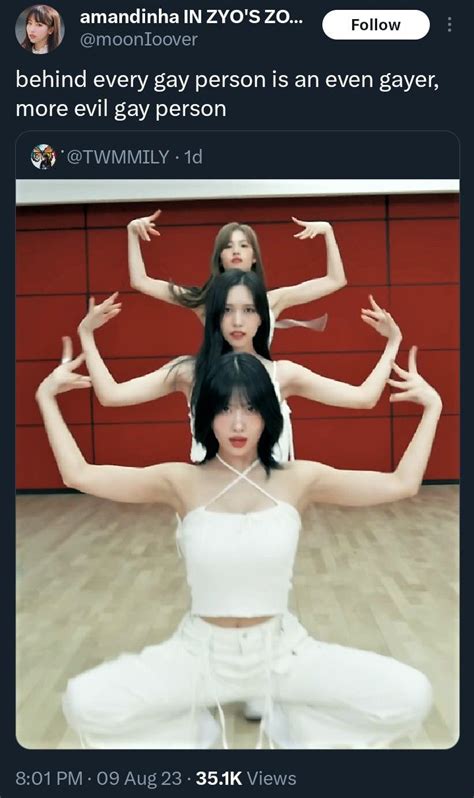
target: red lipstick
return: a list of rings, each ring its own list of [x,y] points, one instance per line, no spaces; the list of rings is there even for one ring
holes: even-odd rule
[[[237,436],[229,439],[231,444],[234,448],[240,448],[244,447],[247,441],[247,438],[243,437],[237,437]]]

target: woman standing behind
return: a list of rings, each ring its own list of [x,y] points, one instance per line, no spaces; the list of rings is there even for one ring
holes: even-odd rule
[[[271,322],[267,297],[263,283],[255,272],[232,269],[226,271],[214,279],[207,293],[203,343],[195,360],[190,357],[180,358],[149,374],[121,383],[116,382],[102,359],[95,343],[94,331],[121,312],[121,304],[116,302],[116,293],[96,307],[91,299],[89,312],[79,326],[78,331],[95,392],[101,404],[108,406],[133,405],[159,398],[176,391],[184,393],[191,409],[194,403],[192,397],[193,387],[198,392],[200,382],[216,358],[228,351],[245,352],[257,356],[268,370],[281,404],[284,421],[283,433],[278,445],[280,453],[273,453],[277,460],[285,461],[294,457],[290,409],[286,401],[289,396],[298,396],[333,406],[353,408],[371,408],[376,404],[383,391],[402,338],[400,330],[390,315],[370,298],[372,307],[361,310],[362,320],[387,339],[384,351],[368,376],[360,385],[353,385],[321,376],[298,364],[288,360],[271,361],[268,343]],[[191,455],[193,461],[203,460],[204,452],[193,440]]]
[[[203,286],[182,287],[161,279],[148,277],[140,248],[140,241],[149,241],[160,234],[156,229],[156,221],[162,212],[158,209],[153,215],[132,220],[127,227],[130,281],[132,287],[141,292],[166,302],[178,304],[193,310],[202,321],[207,294],[215,277],[229,269],[255,271],[265,285],[265,276],[259,242],[256,233],[250,226],[236,222],[227,223],[217,232],[210,264],[210,276]],[[298,284],[270,290],[267,294],[271,318],[271,338],[275,323],[282,312],[291,307],[308,303],[333,293],[347,284],[342,261],[332,227],[328,222],[307,222],[292,217],[293,221],[303,229],[294,236],[299,239],[314,238],[319,235],[324,235],[327,255],[327,274]],[[295,324],[324,330],[326,316],[309,322],[295,322]],[[281,326],[288,326],[283,321]]]

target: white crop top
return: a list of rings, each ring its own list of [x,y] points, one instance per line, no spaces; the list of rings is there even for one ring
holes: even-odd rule
[[[188,512],[177,527],[177,542],[186,564],[187,581],[191,591],[191,613],[212,617],[254,617],[284,613],[287,609],[289,592],[291,588],[293,567],[301,524],[301,518],[296,508],[286,502],[279,501],[246,476],[259,461],[258,460],[241,473],[217,456],[218,460],[238,476],[207,504]],[[218,512],[205,509],[243,478],[276,504],[268,509],[245,513]]]
[[[283,419],[283,427],[281,435],[274,447],[272,452],[274,459],[278,462],[285,462],[295,459],[291,418],[291,409],[286,401],[281,399],[280,387],[276,376],[277,362],[274,360],[272,370],[270,374],[276,395],[279,401]],[[204,446],[196,441],[194,435],[194,420],[190,407],[188,413],[190,423],[192,439],[190,458],[192,462],[202,462],[206,454],[206,450]]]

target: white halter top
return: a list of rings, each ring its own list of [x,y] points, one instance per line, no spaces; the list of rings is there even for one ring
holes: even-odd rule
[[[259,461],[255,462],[241,473],[217,455],[217,459],[232,472],[236,474],[236,478],[207,503],[188,512],[180,522],[176,533],[178,548],[185,560],[188,585],[191,591],[191,613],[212,617],[254,617],[279,614],[287,610],[294,562],[302,520],[295,507],[286,502],[278,500],[247,476]],[[267,509],[244,513],[233,513],[208,510],[208,506],[216,501],[243,479],[275,504]]]

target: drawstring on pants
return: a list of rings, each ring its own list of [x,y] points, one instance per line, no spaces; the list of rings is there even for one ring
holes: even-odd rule
[[[229,749],[226,731],[226,719],[219,695],[219,686],[213,662],[214,650],[218,658],[218,650],[215,651],[215,645],[219,646],[219,634],[210,624],[204,635],[200,640],[200,645],[196,653],[197,657],[195,675],[193,682],[192,699],[190,711],[190,727],[197,740],[201,734],[198,725],[199,692],[204,680],[215,708],[216,707],[221,730],[222,748]],[[257,631],[252,632],[253,641],[252,650],[261,646],[262,657],[260,661],[264,670],[262,683],[262,689],[264,704],[263,712],[259,727],[256,749],[263,748],[264,733],[267,736],[269,749],[274,749],[274,743],[272,737],[272,731],[274,715],[274,703],[272,691],[273,653],[275,639],[283,628],[283,619],[272,619],[279,624],[278,628],[274,622]],[[242,634],[240,628],[237,632],[237,639],[241,641],[239,647],[243,654],[246,649],[241,647],[250,630],[246,629]],[[184,623],[181,630],[184,634]]]
[[[201,652],[198,660],[193,689],[193,694],[190,715],[190,719],[191,729],[196,728],[197,720],[196,713],[198,698],[198,692],[199,684],[205,676],[207,677],[211,688],[218,712],[221,726],[222,745],[224,749],[229,749],[226,733],[226,729],[225,716],[220,702],[218,696],[215,677],[212,667],[211,658],[212,632],[207,639],[202,640],[201,645]]]

